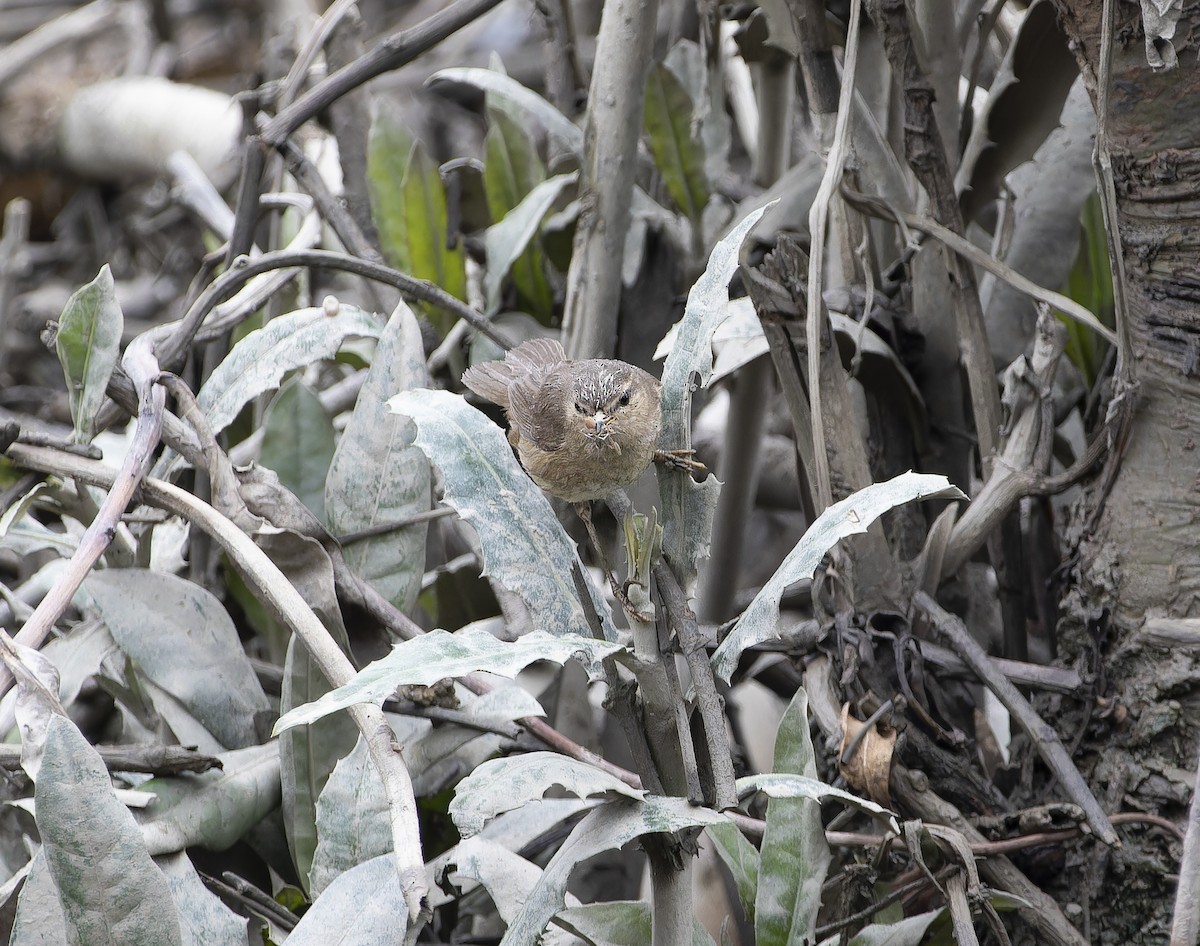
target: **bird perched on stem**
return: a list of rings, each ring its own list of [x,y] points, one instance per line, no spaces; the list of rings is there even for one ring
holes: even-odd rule
[[[503,361],[486,362],[469,368],[461,378],[466,387],[506,409],[510,425],[509,438],[527,472],[537,485],[558,498],[577,504],[603,498],[614,490],[635,483],[655,458],[694,470],[698,463],[656,450],[662,421],[659,381],[641,369],[619,360],[569,360],[558,341],[540,338],[527,341],[508,353]]]

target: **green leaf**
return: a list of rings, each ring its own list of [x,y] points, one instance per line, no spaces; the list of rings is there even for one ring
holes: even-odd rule
[[[469,626],[454,634],[439,629],[397,644],[389,654],[363,668],[346,684],[331,691],[316,701],[286,712],[276,724],[275,733],[319,719],[337,710],[361,702],[381,702],[400,685],[411,684],[429,686],[446,677],[459,677],[473,672],[484,671],[511,678],[531,663],[542,660],[561,664],[580,654],[590,661],[598,661],[621,649],[619,645],[589,637],[533,631],[512,642],[501,641],[484,628]]]
[[[605,901],[566,908],[555,916],[555,924],[597,946],[642,946],[653,941],[653,924],[650,904],[644,901]],[[698,918],[693,917],[692,940],[693,946],[712,946],[713,940]]]
[[[104,400],[106,387],[119,355],[123,316],[116,298],[113,277],[106,263],[94,280],[76,291],[70,298],[59,320],[56,342],[56,349],[65,374],[74,429],[73,438],[78,443],[89,443],[94,433],[95,417]]]
[[[544,129],[551,138],[568,151],[581,155],[584,147],[583,132],[544,98],[503,73],[481,68],[451,68],[438,71],[427,80],[427,85],[435,88],[442,83],[463,83],[487,92],[488,104],[504,110],[513,120],[522,125],[531,120]]]
[[[489,210],[493,221],[500,221],[521,202],[524,197],[545,178],[545,168],[527,131],[500,108],[490,108],[488,114],[489,128],[484,142],[485,162],[483,177]],[[544,324],[548,324],[553,314],[553,293],[546,276],[546,256],[538,242],[531,240],[509,269],[521,302]]]
[[[198,774],[159,777],[141,784],[141,790],[156,793],[155,803],[139,819],[146,848],[154,855],[169,854],[194,846],[216,851],[227,850],[280,804],[280,767],[278,746],[272,742],[220,754],[223,768]]]
[[[714,850],[728,868],[737,888],[742,907],[748,921],[754,924],[759,870],[759,852],[733,823],[710,825],[705,831],[713,845]]]
[[[691,288],[675,344],[665,362],[662,374],[662,395],[663,425],[660,446],[667,450],[689,448],[690,443],[692,375],[698,375],[702,387],[708,385],[713,369],[711,339],[716,329],[729,313],[728,285],[738,267],[739,249],[745,237],[771,203],[750,213],[729,232],[712,251],[705,271]],[[706,555],[719,486],[715,476],[710,475],[702,484],[694,483],[690,477],[679,471],[661,471],[658,476],[664,532],[663,551],[676,569],[682,585],[687,588],[696,574],[698,560]]]
[[[821,900],[822,887],[828,870],[830,855],[821,820],[819,794],[800,797],[771,797],[767,806],[766,821],[760,854],[755,913],[756,943],[760,946],[797,946],[813,942]],[[817,782],[815,755],[809,731],[806,691],[802,687],[797,692],[778,726],[774,762],[775,773],[789,773],[794,783],[798,777],[813,785],[793,784],[800,792],[814,786],[836,791]]]
[[[147,852],[140,831],[128,809],[117,799],[101,758],[69,720],[56,715],[50,720],[41,769],[35,790],[36,820],[47,862],[65,915],[68,943],[83,946],[125,946],[131,944],[170,946],[182,943],[179,918],[168,883]]]
[[[431,503],[431,475],[429,463],[422,451],[413,445],[416,429],[411,420],[388,411],[387,399],[396,392],[429,383],[419,325],[410,309],[401,302],[384,328],[366,379],[337,447],[329,470],[324,499],[329,527],[337,536],[395,523],[429,510]],[[411,612],[419,593],[425,566],[425,551],[428,523],[422,521],[347,544],[342,551],[347,565],[401,611]]]
[[[480,538],[486,574],[520,596],[529,609],[534,626],[550,633],[592,637],[592,619],[597,615],[606,640],[616,639],[609,607],[581,566],[577,551],[557,520],[546,498],[520,467],[502,430],[458,395],[443,391],[418,390],[401,393],[389,402],[393,411],[410,417],[418,424],[417,444],[441,470],[445,481],[445,501],[474,527]],[[577,596],[575,579],[582,574],[590,599],[587,612]]]
[[[725,681],[729,681],[743,651],[748,647],[776,637],[780,601],[787,586],[805,579],[811,579],[825,554],[841,539],[850,535],[864,533],[873,522],[890,509],[909,501],[938,498],[966,499],[965,495],[943,476],[909,472],[882,483],[874,484],[827,508],[807,531],[746,609],[732,631],[719,645],[712,658],[713,671]]]
[[[884,924],[874,924],[864,927],[849,939],[847,946],[919,946],[932,923],[944,912],[944,907],[932,911],[904,918],[894,923]],[[841,942],[841,935],[837,934],[821,942],[821,946],[834,946]]]
[[[267,409],[263,424],[264,433],[260,455],[260,463],[278,474],[280,483],[292,492],[319,518],[324,518],[324,498],[325,482],[336,444],[332,420],[316,392],[296,375],[284,382]]]
[[[464,839],[479,833],[487,822],[504,812],[519,808],[527,801],[540,798],[553,786],[558,786],[581,798],[612,792],[636,799],[644,798],[645,792],[632,788],[617,777],[585,763],[553,752],[540,751],[491,760],[479,766],[458,784],[448,811]]]
[[[678,209],[697,226],[710,195],[709,183],[705,171],[704,147],[693,133],[695,103],[676,75],[663,64],[656,64],[649,72],[645,95],[644,122],[649,148],[669,194]]]
[[[577,172],[552,178],[537,185],[501,220],[488,229],[485,235],[485,244],[487,255],[487,269],[484,282],[488,311],[495,311],[499,308],[501,281],[512,266],[530,250],[537,250],[536,244],[531,242],[538,232],[541,222],[559,196],[565,186],[578,180]],[[542,258],[538,250],[537,261],[539,266]],[[544,273],[541,280],[545,286]]]
[[[392,265],[411,276],[431,281],[459,299],[466,299],[465,255],[461,243],[451,247],[445,191],[438,168],[406,130],[384,112],[375,117],[368,140],[367,179],[373,215],[385,255]],[[430,305],[428,309],[443,334],[450,329],[451,315]]]
[[[140,569],[107,569],[93,572],[84,584],[118,646],[134,663],[144,677],[178,701],[225,749],[257,745],[259,737],[255,722],[269,713],[270,704],[241,646],[235,626],[218,600],[208,591],[177,576]]]

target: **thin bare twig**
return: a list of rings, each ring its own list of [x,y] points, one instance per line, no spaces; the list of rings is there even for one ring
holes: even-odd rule
[[[914,605],[929,617],[934,628],[972,669],[983,683],[991,690],[1031,739],[1043,760],[1060,781],[1068,795],[1084,812],[1088,824],[1100,839],[1110,846],[1118,847],[1121,843],[1108,818],[1074,764],[1054,729],[1045,723],[1015,686],[997,669],[991,659],[956,616],[944,610],[926,592],[918,592],[914,597]]]

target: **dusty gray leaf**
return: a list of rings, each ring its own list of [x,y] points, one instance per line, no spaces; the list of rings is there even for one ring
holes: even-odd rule
[[[236,914],[217,896],[206,887],[186,854],[180,853],[154,858],[169,883],[180,918],[183,946],[249,946],[248,920]]]
[[[645,793],[631,787],[615,776],[587,764],[554,752],[538,751],[491,760],[479,766],[458,784],[449,812],[462,837],[470,837],[481,831],[486,823],[499,814],[519,807],[529,800],[541,798],[553,786],[558,786],[581,798],[612,792],[636,799],[644,798]]]
[[[578,655],[590,661],[600,660],[620,649],[619,645],[575,635],[552,635],[536,630],[512,642],[500,641],[485,629],[469,626],[453,634],[439,630],[397,644],[389,654],[358,672],[350,682],[329,692],[318,700],[285,713],[276,724],[275,733],[313,721],[355,703],[382,701],[402,684],[431,685],[444,678],[462,676],[479,670],[511,678],[530,663],[545,660],[561,664]]]
[[[182,945],[180,922],[167,881],[151,859],[131,814],[115,795],[102,760],[70,721],[56,715],[50,722],[40,776],[35,791],[37,822],[47,861],[64,910],[68,943],[89,946],[136,944]]]
[[[365,744],[360,737],[352,752],[338,762],[323,789],[316,806],[317,843],[309,876],[310,895],[316,899],[340,875],[360,863],[391,852],[393,848],[390,816],[382,782],[368,755]]]
[[[666,450],[690,448],[692,376],[698,376],[701,386],[708,386],[713,370],[711,339],[717,327],[728,315],[729,298],[728,285],[737,269],[740,246],[745,236],[765,211],[765,206],[747,215],[713,249],[706,269],[691,289],[675,343],[664,365],[662,376],[663,430],[659,446]],[[658,476],[664,533],[663,552],[677,569],[682,585],[687,588],[696,572],[698,560],[706,555],[719,486],[712,474],[701,484],[694,483],[688,475],[678,471],[661,471]]]
[[[713,671],[724,680],[729,681],[742,653],[747,647],[778,636],[777,627],[780,601],[785,588],[798,581],[812,578],[823,557],[836,542],[849,535],[864,533],[873,522],[890,509],[912,500],[937,498],[966,499],[965,495],[942,475],[916,474],[910,471],[885,482],[874,484],[827,508],[807,531],[746,609],[732,631],[718,647],[712,658]]]
[[[555,923],[585,938],[588,943],[597,946],[642,946],[653,941],[653,921],[651,905],[644,901],[607,901],[568,907],[555,916]],[[692,946],[713,946],[714,941],[698,918],[692,917]]]
[[[723,821],[723,816],[711,810],[691,805],[686,799],[651,796],[642,801],[621,799],[596,808],[583,818],[547,865],[538,883],[530,893],[521,912],[510,925],[500,945],[533,944],[555,914],[565,907],[566,887],[570,874],[577,864],[606,850],[618,848],[638,837],[654,833],[672,833],[687,827],[699,827]]]
[[[142,784],[139,789],[156,794],[155,803],[138,817],[146,848],[154,855],[169,854],[191,846],[220,851],[230,847],[280,804],[279,746],[270,742],[220,754],[223,769],[196,774],[157,777]]]
[[[356,946],[391,946],[404,941],[408,918],[394,856],[386,854],[361,863],[337,877],[313,904],[287,938],[288,946],[328,946],[332,943],[352,943]]]
[[[256,715],[269,713],[270,705],[241,646],[235,626],[217,599],[203,588],[176,576],[139,569],[108,569],[92,573],[84,583],[114,639],[148,679],[176,698],[226,749],[257,745]]]
[[[579,561],[577,550],[559,523],[546,498],[519,465],[502,430],[460,396],[443,391],[418,390],[400,393],[388,403],[393,411],[413,418],[418,428],[416,443],[444,475],[446,502],[474,527],[480,538],[485,574],[520,596],[530,610],[534,626],[549,633],[592,637],[591,621],[576,593],[573,569],[581,570],[589,594],[591,617],[599,616],[606,639],[616,639],[610,609]]]
[[[410,419],[388,411],[387,399],[400,390],[426,386],[428,379],[420,330],[413,312],[401,301],[382,332],[372,364],[336,450],[329,472],[325,495],[328,524],[335,534],[342,535],[400,521],[431,508],[430,462],[414,444],[415,428]],[[420,522],[351,543],[342,549],[347,565],[401,611],[408,613],[415,604],[424,570],[427,522]]]

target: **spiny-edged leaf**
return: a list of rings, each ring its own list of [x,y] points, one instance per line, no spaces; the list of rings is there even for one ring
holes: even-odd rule
[[[638,837],[655,833],[673,833],[688,827],[701,827],[722,821],[723,816],[709,809],[695,806],[682,798],[652,796],[640,801],[619,799],[595,809],[583,818],[547,865],[540,879],[525,902],[522,911],[509,926],[500,945],[533,944],[554,915],[563,908],[567,882],[571,872],[579,863],[604,851],[618,848]]]
[[[966,499],[965,495],[942,475],[918,474],[910,471],[885,482],[871,485],[827,508],[807,531],[746,609],[732,631],[718,647],[712,658],[713,671],[724,680],[729,681],[742,653],[746,648],[778,636],[777,628],[780,600],[786,587],[798,581],[812,578],[823,557],[840,539],[853,534],[865,533],[870,525],[885,512],[908,501],[928,499]]]
[[[155,862],[167,880],[179,915],[184,946],[248,946],[248,919],[232,911],[224,902],[205,885],[185,852],[155,858]]]
[[[486,161],[483,176],[488,205],[492,221],[499,222],[536,186],[545,178],[545,168],[528,132],[499,107],[488,110],[489,126],[484,145]],[[548,324],[553,312],[553,293],[546,275],[546,257],[539,243],[532,240],[510,267],[511,278],[523,304],[544,324]]]
[[[676,342],[664,365],[662,376],[663,428],[659,446],[667,450],[690,448],[692,375],[698,375],[702,387],[707,385],[713,369],[711,338],[718,325],[727,317],[729,298],[728,285],[738,266],[739,249],[745,236],[771,204],[750,213],[722,239],[712,251],[706,269],[690,290]],[[695,484],[688,475],[678,471],[663,471],[658,475],[664,532],[663,552],[678,571],[681,582],[686,588],[696,573],[698,560],[706,555],[719,485],[711,474],[702,484]]]
[[[815,755],[809,731],[806,690],[799,688],[778,725],[773,764],[775,773],[746,781],[739,789],[768,784],[777,788],[768,801],[763,839],[759,857],[759,874],[754,912],[756,943],[766,946],[796,946],[812,942],[821,904],[821,893],[831,859],[821,819],[820,798],[836,790],[817,781]]]
[[[139,819],[147,849],[154,855],[170,853],[196,846],[212,850],[226,850],[280,804],[279,747],[273,742],[220,754],[222,768],[195,775],[157,777],[139,786],[143,790],[156,793],[156,801]]]
[[[991,86],[983,113],[976,122],[964,154],[959,176],[964,218],[968,221],[995,197],[1006,174],[1031,157],[1050,132],[1058,126],[1063,103],[1078,73],[1078,66],[1059,23],[1055,5],[1048,0],[1031,4]]]
[[[502,109],[520,125],[532,120],[542,127],[562,148],[580,155],[583,150],[583,132],[544,98],[503,73],[481,68],[451,68],[438,71],[426,81],[434,89],[440,83],[460,82],[487,92],[489,106]]]
[[[271,706],[241,646],[235,626],[218,600],[206,589],[173,575],[142,569],[106,569],[92,573],[84,584],[120,649],[131,658],[141,674],[175,698],[226,748],[241,748],[259,743],[255,717],[268,712]]]
[[[65,914],[68,943],[84,946],[114,946],[129,943],[181,944],[180,922],[167,881],[146,850],[139,829],[127,808],[117,799],[102,760],[71,721],[56,715],[50,722],[35,797],[37,824],[47,861]]]
[[[735,883],[744,913],[749,923],[753,924],[755,920],[755,905],[759,872],[759,852],[734,824],[727,822],[709,826],[705,830],[714,850],[726,866]]]
[[[384,252],[390,263],[409,275],[432,282],[459,299],[466,299],[465,257],[461,244],[450,246],[445,191],[438,168],[408,131],[383,111],[373,121],[368,143],[367,178],[373,214]],[[431,314],[438,318],[443,333],[450,328],[450,316],[439,309],[429,307]]]
[[[317,845],[309,875],[310,896],[319,897],[336,877],[360,863],[391,852],[393,845],[390,816],[383,784],[367,753],[365,742],[360,738],[353,751],[337,763],[317,802]]]
[[[666,187],[677,208],[695,224],[699,223],[701,213],[709,199],[709,183],[705,172],[703,146],[693,134],[694,102],[676,75],[662,63],[651,68],[646,85],[644,119],[649,148]]]
[[[401,888],[394,855],[389,853],[364,861],[337,877],[313,904],[287,938],[288,946],[327,946],[332,943],[352,943],[356,946],[392,946],[405,941],[408,917],[403,898],[397,895]]]
[[[290,729],[280,735],[280,748],[283,822],[289,849],[301,883],[307,884],[318,844],[316,823],[318,799],[338,761],[354,749],[359,733],[349,714],[335,714],[307,726]],[[303,644],[293,635],[288,644],[280,703],[281,714],[312,702],[330,692],[330,685]],[[334,632],[343,650],[348,650],[344,629]]]
[[[65,374],[74,429],[73,438],[80,443],[90,442],[93,434],[95,417],[105,397],[105,389],[119,355],[123,321],[122,311],[116,299],[114,282],[109,266],[105,264],[95,279],[75,292],[70,298],[59,320],[56,342],[56,349]]]
[[[904,918],[894,923],[882,924],[873,924],[863,928],[848,940],[847,946],[919,946],[924,940],[925,935],[931,925],[943,913],[944,907],[932,911]],[[833,946],[842,942],[841,934],[836,934],[821,942],[820,946]]]
[[[488,311],[494,311],[499,307],[501,282],[511,266],[529,250],[536,249],[536,244],[530,241],[536,236],[542,220],[549,211],[565,186],[577,180],[577,172],[559,175],[537,185],[501,220],[488,229],[485,235],[485,244],[487,255],[487,269],[485,279],[485,290]]]
[[[499,814],[519,807],[529,800],[542,797],[552,786],[559,786],[581,798],[609,792],[640,799],[646,794],[631,787],[617,777],[585,763],[553,752],[532,752],[514,756],[491,760],[478,767],[458,784],[448,811],[463,837],[469,837],[481,831],[486,823]]]
[[[568,907],[556,916],[554,922],[591,943],[603,944],[607,946],[642,946],[653,941],[653,919],[650,904],[644,901],[607,901]],[[713,946],[712,938],[697,917],[692,918],[692,946]]]
[[[792,799],[837,800],[866,814],[878,821],[885,830],[896,832],[899,828],[892,812],[870,800],[822,782],[812,776],[797,774],[775,772],[752,775],[738,779],[736,783],[739,795],[759,790],[773,799]]]
[[[401,521],[431,508],[431,475],[428,459],[413,444],[416,430],[411,420],[388,411],[387,399],[397,391],[429,383],[419,326],[409,307],[402,302],[394,311],[381,336],[368,375],[340,439],[329,470],[325,496],[327,518],[331,531],[340,536]],[[346,544],[342,552],[349,567],[403,612],[410,612],[416,602],[424,570],[428,522],[419,522]]]
[[[620,645],[591,638],[572,635],[551,635],[541,631],[533,631],[512,642],[500,641],[484,628],[469,626],[453,634],[438,629],[416,638],[398,643],[389,654],[363,668],[346,684],[331,691],[316,701],[296,708],[282,715],[275,727],[275,733],[315,720],[356,703],[383,701],[400,685],[412,684],[429,686],[446,677],[459,677],[473,672],[484,671],[511,678],[531,663],[542,660],[561,664],[578,655],[589,662],[597,661],[620,650]]]
[[[293,493],[319,518],[323,518],[325,481],[334,452],[336,441],[332,420],[316,392],[297,375],[284,382],[267,409],[263,425],[264,432],[260,456],[261,464],[275,471],[283,485]]]
[[[333,358],[348,338],[378,338],[382,328],[380,320],[357,307],[341,304],[336,315],[329,316],[323,307],[302,309],[275,318],[240,341],[220,363],[198,393],[197,400],[215,434],[223,431],[250,401],[277,387],[287,373],[321,360]],[[153,475],[164,479],[181,461],[177,454],[168,449],[156,464]]]
[[[417,444],[442,472],[445,482],[445,501],[479,533],[485,573],[522,598],[530,611],[533,625],[549,633],[592,637],[592,622],[597,614],[605,639],[616,639],[610,609],[580,564],[577,551],[559,523],[544,495],[521,469],[502,430],[460,396],[443,391],[418,390],[400,393],[388,403],[393,411],[411,417],[418,426]],[[577,597],[575,578],[582,575],[590,600],[585,606]]]

